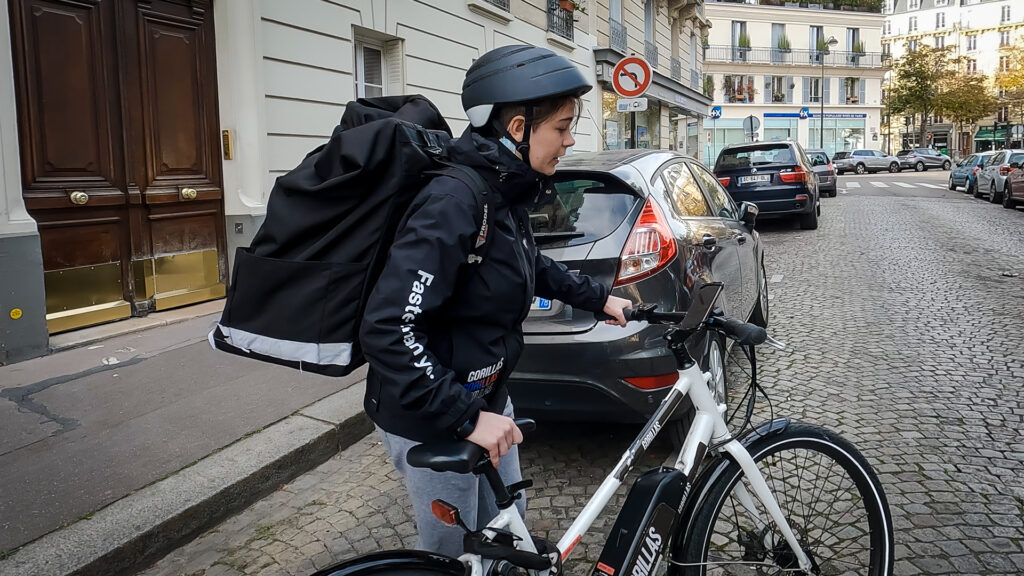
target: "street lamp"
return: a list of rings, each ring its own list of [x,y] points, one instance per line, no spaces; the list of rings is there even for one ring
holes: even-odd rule
[[[824,127],[824,73],[825,55],[830,53],[829,48],[838,44],[838,41],[833,35],[825,43],[825,49],[818,54],[821,61],[821,79],[819,88],[820,92],[820,108],[819,131],[820,140],[819,144],[819,148],[824,149],[823,141]]]

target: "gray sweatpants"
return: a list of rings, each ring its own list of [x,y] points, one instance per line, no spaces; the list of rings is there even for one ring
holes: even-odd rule
[[[417,442],[386,432],[378,427],[377,431],[393,464],[403,476],[413,507],[418,536],[416,548],[441,554],[456,558],[463,553],[463,530],[458,527],[450,527],[440,522],[431,512],[431,501],[441,499],[457,507],[465,524],[471,529],[477,530],[483,527],[495,517],[498,511],[493,493],[484,478],[470,474],[458,474],[450,472],[435,472],[428,469],[412,468],[406,463],[406,454]],[[518,447],[514,447],[500,461],[498,470],[505,484],[509,485],[522,479],[518,453]],[[525,515],[525,495],[516,502],[520,514]],[[504,416],[513,417],[513,408],[510,400],[504,410]]]

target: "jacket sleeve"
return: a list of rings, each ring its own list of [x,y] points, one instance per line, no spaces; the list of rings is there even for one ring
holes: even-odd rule
[[[397,396],[403,410],[413,411],[437,424],[437,428],[453,434],[457,428],[486,405],[482,399],[475,399],[458,381],[453,370],[440,364],[428,345],[424,323],[441,310],[454,291],[460,267],[466,262],[477,234],[476,207],[462,198],[443,190],[429,188],[452,183],[448,178],[438,178],[420,193],[411,205],[391,247],[387,263],[369,298],[361,327],[360,339],[366,359],[381,378],[383,386],[397,386],[389,395]]]
[[[574,307],[596,313],[603,310],[609,294],[609,288],[585,275],[579,275],[571,272],[562,264],[554,261],[535,248],[535,263],[536,279],[535,294],[543,298],[560,300]]]

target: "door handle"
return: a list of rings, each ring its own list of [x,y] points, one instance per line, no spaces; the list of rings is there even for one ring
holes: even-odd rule
[[[747,236],[744,234],[740,234],[737,238],[737,242],[741,245],[746,243],[747,241]]]
[[[183,200],[194,200],[198,197],[198,192],[193,188],[182,188],[180,193]]]
[[[717,238],[708,234],[703,235],[703,236],[700,244],[705,248],[710,250],[717,246]]]
[[[71,191],[69,194],[69,199],[73,204],[78,205],[84,205],[88,202],[90,198],[88,194],[82,191]]]

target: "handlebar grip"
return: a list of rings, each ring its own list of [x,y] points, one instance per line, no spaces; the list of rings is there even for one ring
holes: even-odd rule
[[[741,321],[737,319],[723,316],[714,316],[708,319],[709,326],[716,327],[724,333],[741,344],[746,345],[758,345],[766,341],[767,337],[767,333],[765,329],[759,326]]]

